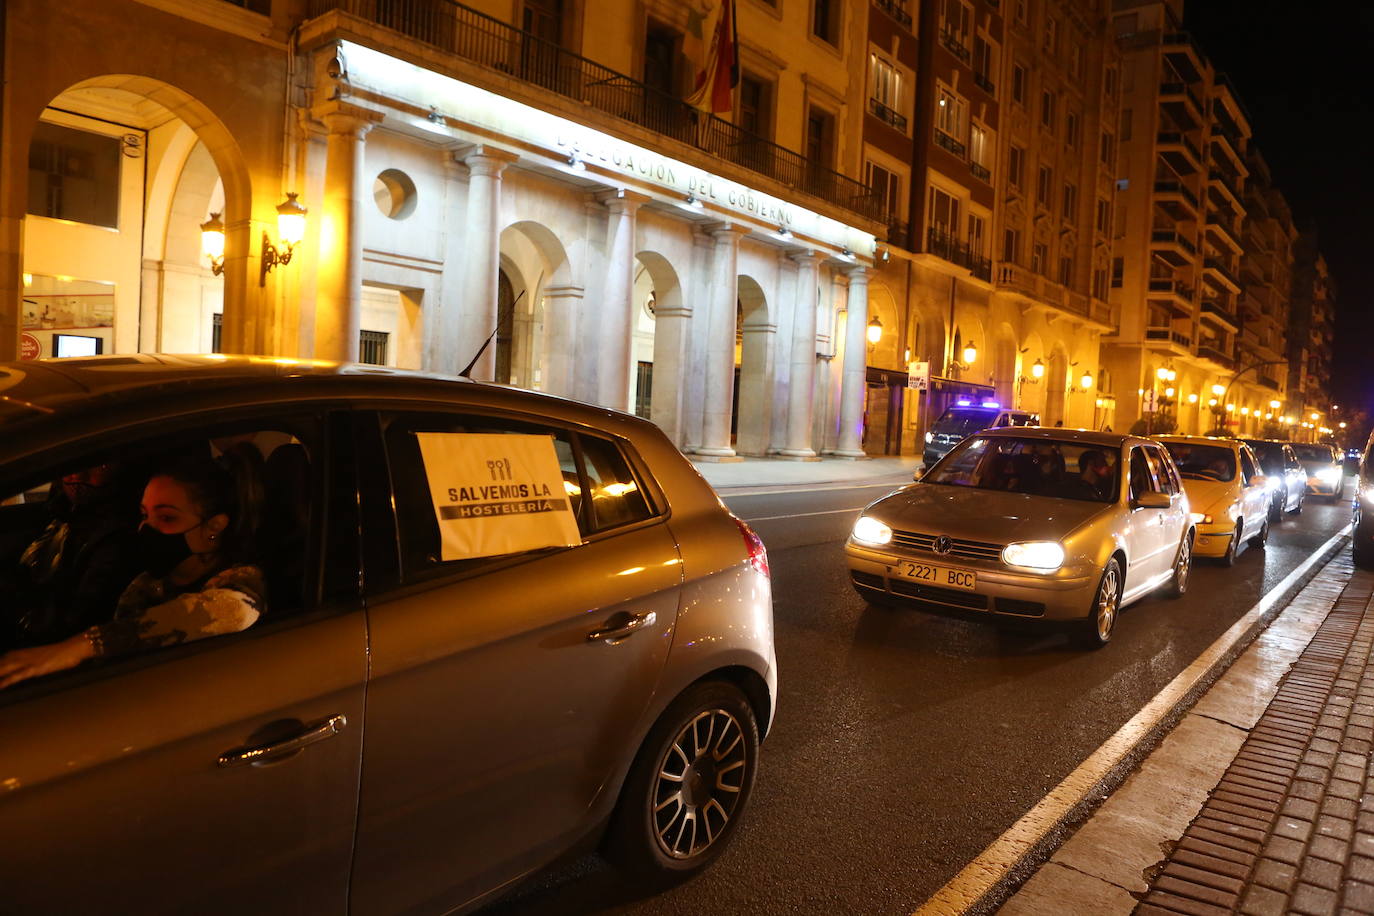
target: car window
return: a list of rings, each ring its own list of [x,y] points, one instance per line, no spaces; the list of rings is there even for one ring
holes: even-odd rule
[[[1181,488],[1180,484],[1175,477],[1170,463],[1161,449],[1154,446],[1146,446],[1144,450],[1160,492],[1171,494],[1177,493]]]
[[[1240,459],[1244,485],[1249,486],[1259,471],[1248,447],[1242,445],[1240,448]]]
[[[271,420],[233,421],[169,431],[166,424],[144,437],[133,431],[105,436],[99,446],[66,450],[23,478],[0,482],[0,588],[6,593],[7,626],[0,628],[0,650],[50,644],[86,631],[99,656],[114,659],[243,629],[286,617],[317,600],[307,570],[312,559],[312,519],[320,487],[321,455],[318,417],[298,416]],[[183,579],[192,560],[196,579]]]
[[[588,535],[651,518],[655,511],[617,442],[534,421],[500,416],[432,412],[383,415],[382,420],[401,547],[403,574],[409,578],[431,571],[459,571],[514,556],[575,545]],[[547,480],[530,479],[530,474],[496,466],[478,488],[449,489],[443,479],[445,455],[461,457],[486,447],[492,437],[510,437],[520,449],[533,448],[531,460],[547,460]],[[440,528],[440,515],[472,531],[458,536]],[[445,507],[434,493],[448,493],[457,506]]]
[[[1205,443],[1168,441],[1164,444],[1176,463],[1180,474],[1185,478],[1225,481],[1233,480],[1236,475],[1235,453],[1230,446],[1214,445]]]
[[[1000,435],[967,438],[922,478],[922,483],[1004,491],[1012,493],[1110,503],[1117,498],[1116,449],[1087,443]]]
[[[1146,492],[1161,491],[1150,467],[1143,448],[1135,445],[1131,450],[1129,469],[1130,498],[1135,501]]]
[[[932,433],[964,437],[988,427],[996,421],[997,411],[984,408],[969,407],[965,408],[956,407],[947,409],[936,422],[932,429]]]
[[[1290,469],[1300,469],[1300,464],[1292,448],[1285,444],[1283,447],[1284,458],[1286,467]]]

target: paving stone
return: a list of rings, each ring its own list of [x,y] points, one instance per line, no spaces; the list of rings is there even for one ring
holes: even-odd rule
[[[1339,863],[1308,855],[1302,863],[1299,872],[1302,883],[1312,884],[1333,891],[1339,888],[1344,869]]]
[[[1154,887],[1163,894],[1167,894],[1177,899],[1187,901],[1194,906],[1182,911],[1189,913],[1226,913],[1231,910],[1236,899],[1235,895],[1210,887],[1183,880],[1162,873],[1156,880]],[[1178,906],[1171,902],[1167,906]]]
[[[1353,855],[1347,865],[1346,872],[1349,877],[1362,882],[1374,884],[1374,858],[1362,855]]]
[[[1222,876],[1242,883],[1249,875],[1251,870],[1249,866],[1221,857],[1202,853],[1180,846],[1171,855],[1171,864],[1176,864]]]
[[[1313,822],[1294,817],[1283,817],[1274,825],[1273,832],[1274,836],[1285,838],[1305,843],[1312,833]]]
[[[1369,856],[1374,856],[1374,833],[1360,832],[1354,834],[1352,842],[1352,850],[1354,854]]]
[[[1228,822],[1209,815],[1205,809],[1196,822],[1198,826],[1229,835],[1257,842],[1262,842],[1264,838],[1264,831]]]
[[[1338,778],[1333,778],[1328,785],[1328,794],[1341,798],[1357,800],[1361,793],[1361,786],[1359,782]]]
[[[1322,815],[1317,821],[1317,832],[1320,836],[1335,838],[1349,844],[1353,836],[1353,822],[1329,815]]]
[[[1283,916],[1287,911],[1287,895],[1257,884],[1249,887],[1242,901],[1240,911],[1247,916]]]
[[[1321,809],[1323,813],[1353,822],[1359,815],[1358,807],[1353,800],[1328,796],[1323,803]]]
[[[1304,843],[1296,840],[1280,836],[1274,836],[1269,839],[1263,850],[1263,856],[1291,864],[1296,865],[1301,862],[1304,847]]]
[[[1347,880],[1342,887],[1341,906],[1342,911],[1355,911],[1365,913],[1374,912],[1374,884],[1369,884],[1361,881]]]
[[[1289,790],[1289,794],[1294,797],[1315,801],[1321,800],[1322,795],[1322,785],[1317,782],[1305,780],[1295,780]]]
[[[1319,767],[1308,764],[1303,764],[1298,769],[1295,774],[1298,779],[1320,782],[1325,781],[1327,775],[1327,771]]]
[[[1333,770],[1332,774],[1335,779],[1345,780],[1360,784],[1364,779],[1364,773],[1361,767],[1346,764],[1341,762],[1341,755],[1338,755],[1336,764]]]
[[[1297,869],[1295,865],[1270,858],[1262,858],[1256,864],[1252,876],[1252,880],[1269,888],[1286,893],[1292,888],[1297,878]]]
[[[1327,916],[1334,912],[1338,898],[1335,891],[1305,883],[1300,883],[1293,894],[1290,903],[1290,911],[1298,913],[1307,914],[1307,916]]]
[[[1195,824],[1187,830],[1191,836],[1197,839],[1237,850],[1244,853],[1255,855],[1259,853],[1261,846],[1258,842],[1220,832]]]
[[[1309,750],[1303,757],[1303,762],[1322,767],[1328,769],[1334,765],[1335,755],[1325,751]]]
[[[1356,820],[1356,828],[1361,831],[1374,833],[1374,811],[1368,811],[1359,813]]]
[[[1253,853],[1249,853],[1230,847],[1210,842],[1193,835],[1191,831],[1180,840],[1176,852],[1189,852],[1193,854],[1226,861],[1235,864],[1241,868],[1247,869],[1255,862],[1256,857]]]
[[[1257,815],[1270,819],[1279,808],[1282,801],[1281,797],[1276,795],[1271,799],[1265,799],[1231,790],[1218,790],[1213,792],[1212,798],[1209,803],[1224,802],[1248,809]]]
[[[1290,798],[1285,802],[1280,810],[1284,816],[1308,820],[1315,820],[1319,811],[1317,802],[1301,798]]]
[[[1327,860],[1338,865],[1342,865],[1349,854],[1349,844],[1337,838],[1325,836],[1319,836],[1313,839],[1308,849],[1308,856]]]

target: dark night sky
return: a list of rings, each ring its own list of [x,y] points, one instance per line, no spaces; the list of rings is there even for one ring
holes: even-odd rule
[[[1184,25],[1216,68],[1228,74],[1252,119],[1253,139],[1270,165],[1275,185],[1288,199],[1299,229],[1315,224],[1321,248],[1336,282],[1338,314],[1334,394],[1339,405],[1374,409],[1374,361],[1368,342],[1374,338],[1374,318],[1369,307],[1374,296],[1374,175],[1371,171],[1370,113],[1374,103],[1374,5],[1346,0],[1311,0],[1302,4],[1272,0],[1185,0]]]

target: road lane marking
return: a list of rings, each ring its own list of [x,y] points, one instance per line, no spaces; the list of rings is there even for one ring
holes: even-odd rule
[[[862,511],[862,507],[854,507],[856,508],[800,513],[765,517],[745,518],[745,521],[754,522],[818,516],[846,513],[857,513]]]
[[[1326,555],[1350,532],[1347,524],[1273,587],[1247,612],[1057,786],[915,911],[916,916],[956,916],[979,902],[1097,786],[1163,718],[1167,717],[1206,673],[1298,581],[1318,563],[1331,559]]]
[[[894,491],[912,482],[903,479],[894,482],[856,485],[840,482],[821,484],[807,484],[803,483],[793,484],[759,485],[744,489],[747,485],[743,485],[738,489],[723,485],[714,487],[723,500],[741,496],[778,495],[802,492],[838,491],[849,490],[878,489]]]

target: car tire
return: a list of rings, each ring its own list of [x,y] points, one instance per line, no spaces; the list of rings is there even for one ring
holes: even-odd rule
[[[1236,560],[1240,547],[1240,543],[1243,532],[1243,520],[1238,520],[1233,534],[1229,539],[1227,550],[1220,559],[1220,564],[1225,567],[1230,567],[1235,565]]]
[[[1289,510],[1292,515],[1297,515],[1301,514],[1305,497],[1305,493],[1299,495],[1295,506]]]
[[[1262,549],[1266,547],[1270,526],[1269,518],[1265,518],[1258,533],[1251,538],[1248,543],[1252,547]]]
[[[690,687],[667,708],[646,737],[633,763],[611,821],[603,851],[607,859],[624,871],[631,879],[648,887],[667,887],[700,872],[724,851],[747,805],[758,765],[760,740],[756,716],[746,696],[734,685],[720,681],[704,681]]]
[[[1120,562],[1114,557],[1109,560],[1104,570],[1097,589],[1094,594],[1088,617],[1083,631],[1087,645],[1092,648],[1100,648],[1108,643],[1112,636],[1120,609],[1120,600],[1122,592],[1122,578]]]
[[[1167,597],[1175,599],[1183,597],[1187,591],[1191,574],[1193,554],[1193,538],[1191,534],[1186,534],[1180,545],[1173,564],[1172,575],[1164,587],[1164,593]]]
[[[1278,522],[1282,521],[1286,500],[1285,496],[1276,493],[1274,497],[1271,501],[1268,517],[1271,522]]]

